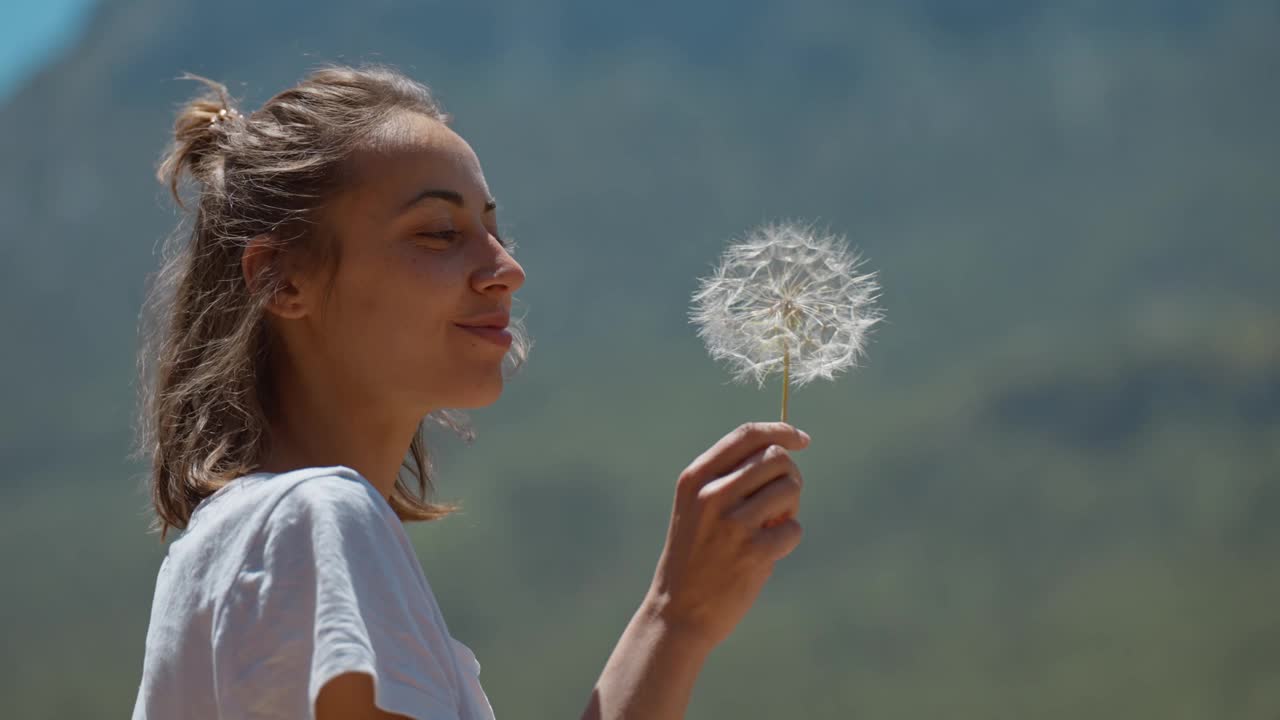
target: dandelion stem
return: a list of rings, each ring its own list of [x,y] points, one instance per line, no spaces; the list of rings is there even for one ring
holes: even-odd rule
[[[784,366],[783,379],[782,411],[781,416],[782,422],[787,423],[790,381],[790,370],[791,360],[789,348],[789,344],[784,337],[782,342]],[[795,331],[797,322],[797,309],[788,301],[783,311],[784,322],[789,331]]]
[[[790,355],[788,346],[784,343],[784,364],[782,398],[781,421],[787,423],[790,377]]]

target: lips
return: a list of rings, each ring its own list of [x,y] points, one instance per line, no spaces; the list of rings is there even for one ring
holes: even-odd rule
[[[455,324],[459,328],[473,335],[505,349],[510,347],[513,341],[513,336],[507,328],[509,324],[509,316],[505,313],[494,313],[488,315],[475,317]]]

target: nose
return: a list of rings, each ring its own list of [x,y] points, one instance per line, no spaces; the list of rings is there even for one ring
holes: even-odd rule
[[[520,265],[495,239],[494,243],[499,249],[492,265],[478,269],[472,276],[472,285],[475,290],[483,294],[496,293],[510,295],[522,286],[525,278],[525,273]]]

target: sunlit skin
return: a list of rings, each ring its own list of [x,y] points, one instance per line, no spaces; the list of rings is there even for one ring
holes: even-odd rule
[[[269,260],[277,261],[288,283],[266,309],[282,349],[272,367],[279,407],[271,420],[272,448],[261,469],[274,472],[309,466],[346,465],[360,472],[385,496],[389,496],[418,424],[427,413],[443,408],[474,408],[495,402],[504,386],[501,367],[509,338],[502,330],[470,331],[459,325],[505,325],[514,293],[523,283],[525,274],[498,237],[494,202],[472,148],[450,128],[424,115],[406,112],[390,122],[375,144],[351,158],[349,181],[327,202],[316,220],[321,233],[341,248],[331,288],[329,269],[274,251],[257,239],[245,251],[242,267],[250,284]]]
[[[472,332],[459,325],[501,323],[525,275],[497,237],[492,199],[472,148],[448,128],[423,116],[404,116],[391,125],[376,144],[353,159],[348,184],[318,215],[316,228],[338,243],[341,253],[330,294],[325,292],[329,269],[287,254],[275,258],[269,244],[256,240],[246,250],[242,266],[249,283],[273,260],[289,283],[272,299],[267,316],[283,347],[271,369],[279,400],[271,426],[272,448],[262,469],[270,471],[339,464],[355,468],[388,497],[421,417],[435,409],[476,407],[494,402],[503,390],[502,362],[508,348],[499,330]],[[798,545],[801,527],[792,519],[798,507],[802,479],[788,452],[808,446],[809,438],[787,424],[743,424],[694,460],[677,479],[671,526],[652,583],[596,682],[583,717],[592,720],[629,717],[682,718],[705,657],[737,626],[770,575],[774,563]],[[352,670],[327,681],[315,697],[316,720],[401,720],[377,707],[372,676]]]

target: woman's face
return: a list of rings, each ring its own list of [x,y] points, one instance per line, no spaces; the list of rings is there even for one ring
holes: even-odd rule
[[[341,249],[330,297],[313,319],[314,341],[354,395],[417,413],[443,408],[479,407],[497,400],[503,385],[501,366],[512,340],[507,327],[513,293],[524,283],[524,272],[497,236],[496,210],[475,154],[463,139],[443,124],[413,112],[394,119],[374,149],[364,150],[353,157],[351,183],[325,207],[321,220]]]

